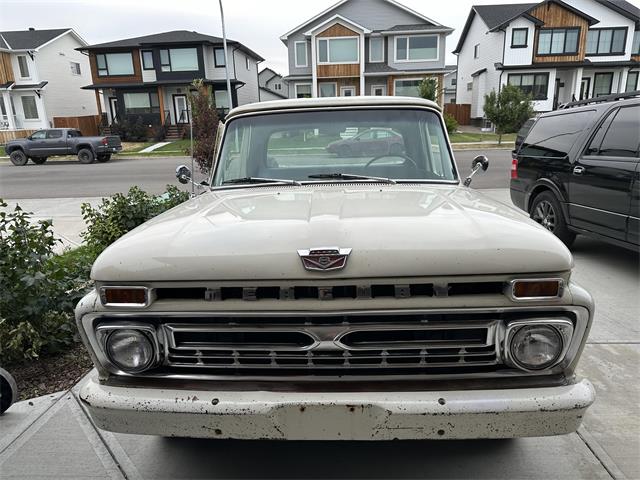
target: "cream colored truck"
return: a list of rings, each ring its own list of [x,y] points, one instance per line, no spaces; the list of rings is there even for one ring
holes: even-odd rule
[[[91,272],[96,288],[77,305],[78,327],[95,364],[96,373],[82,388],[79,396],[98,426],[109,431],[154,435],[245,439],[364,440],[494,438],[565,434],[576,430],[595,395],[591,383],[574,375],[595,311],[590,295],[571,280],[572,255],[556,237],[515,210],[465,186],[456,167],[440,111],[434,103],[410,98],[357,97],[268,102],[236,108],[229,114],[209,184],[199,196],[137,228],[107,249],[96,261]],[[331,143],[371,129],[403,137],[403,151],[389,151],[387,141],[360,145],[358,156],[339,156],[325,149]],[[182,182],[192,181],[185,166],[177,172]],[[487,167],[486,158],[477,158],[473,171]]]

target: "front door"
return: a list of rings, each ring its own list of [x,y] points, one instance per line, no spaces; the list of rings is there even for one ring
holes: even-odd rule
[[[637,120],[640,116],[640,106],[636,105],[613,110],[599,127],[586,148],[572,167],[572,173],[569,186],[569,210],[572,226],[624,241],[628,234],[628,224],[631,206],[632,187],[637,168],[640,142],[637,131]]]
[[[188,109],[187,96],[182,94],[177,95],[173,95],[174,112],[176,123],[181,124],[185,124],[189,123]]]
[[[117,98],[115,97],[109,97],[109,105],[112,122],[112,123],[117,121],[118,114],[117,105]]]
[[[591,79],[589,78],[582,78],[580,92],[580,96],[579,100],[584,100],[589,98],[590,87]]]

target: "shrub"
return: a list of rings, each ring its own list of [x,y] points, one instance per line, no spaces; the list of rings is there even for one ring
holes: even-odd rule
[[[119,193],[110,198],[104,199],[98,207],[94,208],[89,204],[82,204],[81,209],[83,217],[87,226],[87,230],[81,234],[88,246],[100,252],[128,232],[157,215],[174,207],[185,201],[189,198],[189,194],[179,190],[176,186],[168,185],[165,194],[158,197],[150,195],[137,187],[132,187],[126,195]]]
[[[142,117],[138,116],[134,122],[127,120],[123,120],[114,124],[112,127],[112,132],[120,137],[124,141],[145,141],[149,136],[148,126],[144,124]]]
[[[444,113],[444,119],[446,128],[449,134],[452,134],[456,132],[459,126],[458,122],[457,121],[452,115],[448,113]]]
[[[525,122],[534,115],[531,95],[526,94],[517,86],[506,84],[498,94],[494,91],[485,96],[485,103],[484,110],[486,118],[495,125],[496,131],[499,137],[499,144],[501,142],[503,134],[518,132]]]
[[[195,80],[192,84],[196,92],[190,92],[189,97],[192,113],[193,143],[193,156],[202,173],[208,173],[212,165],[216,144],[217,132],[219,124],[219,119],[210,87],[204,84],[202,80]],[[191,155],[191,151],[186,151],[187,155]],[[184,138],[187,132],[185,130]]]
[[[73,317],[74,304],[89,290],[88,271],[95,257],[93,250],[88,248],[81,251],[55,256],[53,251],[58,242],[54,237],[50,221],[41,221],[36,223],[30,222],[30,215],[17,206],[13,212],[0,211],[0,362],[8,362],[37,357],[41,352],[55,352],[73,342],[75,329]],[[0,208],[6,208],[7,204],[0,199]]]

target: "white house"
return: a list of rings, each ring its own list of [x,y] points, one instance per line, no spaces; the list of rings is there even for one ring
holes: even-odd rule
[[[31,28],[23,31],[5,31],[0,33],[0,130],[18,131],[23,130],[33,130],[53,127],[53,117],[69,117],[94,115],[98,113],[95,94],[81,89],[91,79],[91,75],[88,57],[75,49],[88,45],[73,29],[38,30]]]
[[[572,0],[568,2],[557,0],[546,0],[538,3],[503,5],[485,5],[472,7],[463,30],[460,40],[454,53],[458,56],[458,65],[456,103],[471,105],[471,119],[481,120],[484,115],[484,96],[492,90],[498,91],[507,83],[516,85],[533,96],[535,110],[539,112],[551,111],[566,102],[611,94],[637,90],[640,62],[640,9],[625,0]]]
[[[282,75],[269,68],[265,68],[258,74],[259,88],[259,101],[265,101],[287,99],[288,97],[288,86]]]

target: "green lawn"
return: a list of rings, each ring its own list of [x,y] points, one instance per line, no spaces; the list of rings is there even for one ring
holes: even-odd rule
[[[489,142],[498,142],[498,135],[491,133],[455,133],[450,135],[451,143]],[[502,136],[502,143],[514,142],[517,134],[506,134]]]
[[[169,144],[159,148],[152,153],[161,152],[170,152],[179,151],[184,154],[185,150],[190,150],[190,139],[186,139],[175,141]]]

